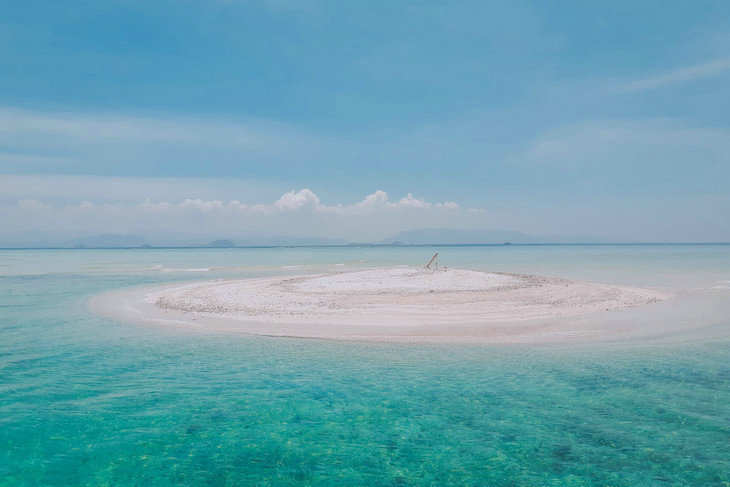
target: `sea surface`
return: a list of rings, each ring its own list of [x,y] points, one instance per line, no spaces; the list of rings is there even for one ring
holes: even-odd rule
[[[525,246],[472,247],[386,247],[87,250],[0,250],[0,485],[186,485],[474,485],[730,485],[730,318],[719,305],[704,332],[678,340],[574,345],[506,346],[364,343],[201,333],[197,331],[135,325],[97,317],[86,306],[94,294],[130,286],[204,279],[314,273],[388,265],[424,265],[437,250],[441,266],[537,274],[711,295],[716,303],[730,303],[730,245]]]

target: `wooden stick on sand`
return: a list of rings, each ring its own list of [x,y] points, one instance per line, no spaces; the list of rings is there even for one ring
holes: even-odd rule
[[[438,251],[432,258],[429,262],[425,267],[430,269],[430,266],[436,259],[438,255]]]

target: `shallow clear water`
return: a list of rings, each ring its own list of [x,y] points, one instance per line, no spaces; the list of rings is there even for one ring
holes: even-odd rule
[[[514,347],[353,343],[227,335],[215,335],[118,323],[92,315],[85,302],[99,292],[127,286],[176,280],[312,272],[377,265],[424,264],[435,250],[424,248],[323,248],[319,249],[130,250],[0,251],[0,485],[343,485],[723,485],[730,482],[730,342],[721,336],[668,344]],[[730,282],[730,246],[535,246],[440,248],[442,265],[553,275],[617,283],[724,292]],[[730,321],[726,316],[717,326],[728,329]]]

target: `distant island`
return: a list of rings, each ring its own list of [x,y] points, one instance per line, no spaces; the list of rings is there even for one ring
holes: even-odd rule
[[[205,245],[205,247],[214,248],[231,248],[236,246],[235,243],[229,240],[221,239],[223,240],[215,240]]]
[[[148,240],[136,235],[104,234],[96,236],[72,239],[55,245],[59,247],[78,248],[138,248],[149,244]]]

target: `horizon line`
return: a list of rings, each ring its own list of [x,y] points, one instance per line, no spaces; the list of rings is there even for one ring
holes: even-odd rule
[[[699,246],[710,245],[730,245],[730,242],[580,242],[568,243],[564,242],[506,243],[465,243],[461,244],[449,243],[390,244],[370,243],[335,244],[293,245],[243,245],[221,246],[195,245],[163,246],[144,245],[140,246],[82,246],[68,247],[52,246],[0,247],[0,250],[126,250],[206,249],[245,249],[268,248],[314,248],[379,247],[499,247],[522,246],[630,246],[673,245],[695,245]]]

